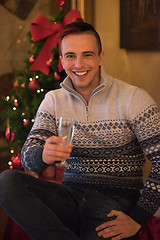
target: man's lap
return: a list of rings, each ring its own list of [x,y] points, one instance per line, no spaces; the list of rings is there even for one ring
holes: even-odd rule
[[[8,194],[11,194],[10,197],[13,197],[14,191],[21,192],[25,193],[24,186],[24,182],[28,189],[26,193],[33,193],[33,196],[40,200],[40,204],[41,208],[44,205],[55,214],[62,223],[66,227],[70,229],[75,233],[79,235],[81,240],[99,240],[104,238],[99,238],[95,229],[97,226],[107,221],[112,220],[106,216],[112,209],[117,210],[129,213],[133,207],[131,203],[127,200],[115,194],[106,193],[104,194],[97,191],[69,187],[62,184],[58,184],[37,179],[22,172],[12,170],[9,172],[8,185],[10,180],[10,187],[13,183],[12,189],[12,193],[8,191]],[[18,205],[16,210],[18,212]],[[134,239],[133,237],[128,239]],[[28,203],[28,208],[30,207]],[[34,208],[33,213],[34,215]]]
[[[112,220],[114,218],[108,218],[107,215],[110,211],[114,209],[115,210],[122,211],[126,213],[129,213],[133,206],[132,205],[129,201],[124,198],[120,197],[119,196],[115,194],[111,195],[103,194],[97,191],[88,191],[84,196],[80,206],[81,224],[81,239],[84,240],[88,240],[93,239],[91,240],[96,240],[105,239],[101,237],[99,237],[95,229],[96,227],[105,222],[108,221]],[[137,239],[134,237],[130,238],[128,239]]]

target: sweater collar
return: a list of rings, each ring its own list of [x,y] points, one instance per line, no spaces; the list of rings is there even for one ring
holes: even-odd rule
[[[98,92],[104,89],[106,89],[107,93],[109,92],[114,80],[111,76],[107,75],[103,68],[101,70],[101,78],[99,86],[93,90],[92,94],[96,92]],[[74,88],[72,82],[72,81],[68,75],[60,85],[63,88],[71,93],[76,94],[77,92]]]

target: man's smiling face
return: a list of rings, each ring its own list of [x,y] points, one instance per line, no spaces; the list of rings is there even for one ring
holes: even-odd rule
[[[90,92],[92,91],[99,85],[100,81],[100,72],[99,67],[102,63],[103,59],[103,53],[98,54],[98,46],[96,38],[93,34],[89,33],[77,33],[75,34],[71,34],[67,35],[62,39],[61,46],[61,52],[62,54],[61,59],[63,67],[65,70],[67,74],[72,80],[73,85],[76,91],[80,93],[84,91],[88,91]]]

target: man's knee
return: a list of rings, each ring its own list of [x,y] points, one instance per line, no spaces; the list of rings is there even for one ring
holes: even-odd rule
[[[18,170],[13,169],[9,169],[7,170],[6,170],[0,173],[0,184],[3,183],[1,184],[6,184],[11,181],[12,182],[14,178],[18,175],[19,175],[20,171]]]
[[[6,200],[7,197],[12,194],[15,190],[16,188],[18,191],[17,187],[18,187],[16,183],[20,183],[20,180],[19,175],[21,175],[21,172],[18,170],[17,170],[10,169],[6,170],[1,173],[0,174],[0,203],[2,200],[2,202]]]

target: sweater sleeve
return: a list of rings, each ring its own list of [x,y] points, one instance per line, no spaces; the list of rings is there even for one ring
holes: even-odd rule
[[[50,94],[46,94],[45,98],[42,102],[37,112],[34,124],[25,142],[21,152],[21,159],[23,167],[30,171],[36,172],[40,172],[44,170],[48,165],[43,162],[42,159],[43,146],[44,146],[46,139],[53,135],[57,135],[57,133],[54,115],[54,103],[53,99],[52,94],[48,93]]]
[[[160,205],[160,114],[157,106],[153,100],[146,92],[138,88],[133,96],[129,106],[129,117],[131,122],[132,128],[140,144],[143,151],[146,156],[151,162],[151,170],[148,177],[147,181],[145,182],[141,197],[139,199],[136,206],[131,213],[131,217],[137,222],[142,225],[143,225],[148,221],[151,216],[153,216],[158,209]]]

